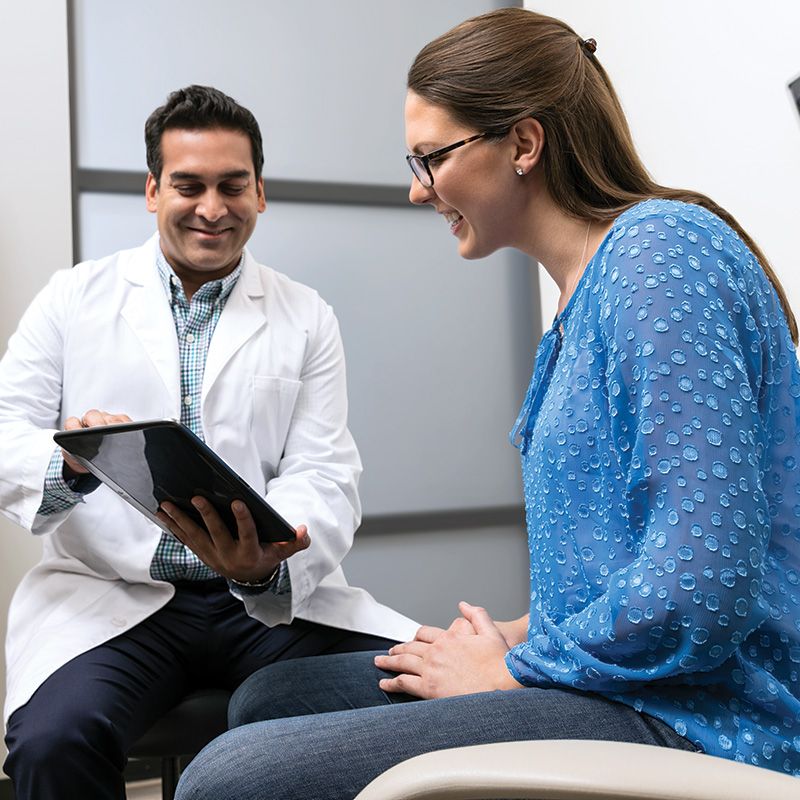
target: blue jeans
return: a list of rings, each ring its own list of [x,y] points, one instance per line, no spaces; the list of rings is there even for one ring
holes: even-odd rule
[[[233,696],[229,710],[231,730],[207,746],[188,767],[181,778],[175,800],[350,800],[377,775],[403,760],[425,752],[466,745],[534,739],[585,739],[643,743],[689,750],[697,748],[660,721],[594,694],[566,690],[529,688],[423,701],[404,695],[389,695],[378,688],[377,681],[388,674],[373,666],[373,653],[362,652],[303,659],[262,669],[244,682]]]

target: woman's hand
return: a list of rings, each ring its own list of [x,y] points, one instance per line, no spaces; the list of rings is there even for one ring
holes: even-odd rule
[[[427,626],[421,627],[412,641],[392,647],[387,654],[375,657],[376,666],[385,670],[400,673],[396,677],[380,680],[380,688],[388,692],[403,692],[425,699],[437,698],[497,690],[521,688],[520,684],[511,677],[504,660],[509,647],[503,634],[484,609],[463,602],[458,605],[464,620],[456,620],[448,630]]]
[[[506,622],[495,621],[493,624],[499,629],[505,640],[509,650],[527,639],[527,629],[530,615],[526,614],[518,619]],[[472,624],[466,617],[462,615],[454,620],[447,630],[453,632],[467,634],[477,634]],[[468,609],[473,608],[467,604],[462,604]]]
[[[527,640],[527,631],[529,619],[529,614],[526,614],[515,620],[507,622],[495,622],[496,626],[504,636],[509,649]]]

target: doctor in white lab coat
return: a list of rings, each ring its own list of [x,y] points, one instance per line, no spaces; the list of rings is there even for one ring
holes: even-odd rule
[[[141,247],[56,273],[25,314],[0,367],[0,507],[5,515],[43,539],[43,559],[20,583],[11,606],[6,647],[8,675],[6,721],[69,663],[122,638],[173,601],[176,583],[152,577],[151,566],[163,532],[103,485],[61,510],[42,514],[45,478],[54,458],[53,432],[60,429],[121,419],[181,418],[182,405],[199,400],[182,396],[180,349],[170,301],[157,265],[159,248],[189,299],[202,285],[242,268],[210,340],[199,399],[204,440],[300,533],[297,545],[257,545],[240,526],[240,551],[228,551],[177,514],[168,524],[215,573],[229,580],[224,588],[249,617],[270,628],[301,620],[340,631],[393,640],[412,639],[418,625],[377,602],[365,591],[348,586],[340,567],[361,518],[356,484],[362,467],[346,423],[347,408],[343,351],[334,312],[315,292],[258,263],[244,247],[265,204],[259,165],[254,168],[252,137],[239,129],[168,127],[159,133],[164,164],[158,181],[151,171],[147,188],[148,207],[158,215],[159,233]],[[21,760],[14,777],[16,798],[58,796],[43,783],[37,788],[20,777]],[[124,797],[118,786],[86,787],[76,778],[81,797]],[[250,589],[263,576],[275,577],[278,566],[283,588]],[[33,746],[10,739],[10,765],[15,766],[15,753]],[[67,460],[63,477],[81,481]],[[123,755],[131,736],[121,735],[119,747]],[[61,797],[71,796],[61,773]],[[356,635],[352,649],[364,649]]]

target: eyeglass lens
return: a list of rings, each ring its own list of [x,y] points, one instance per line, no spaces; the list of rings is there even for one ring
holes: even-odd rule
[[[423,187],[429,188],[432,184],[431,177],[421,159],[416,156],[414,156],[407,159],[410,167],[415,177],[416,177]]]

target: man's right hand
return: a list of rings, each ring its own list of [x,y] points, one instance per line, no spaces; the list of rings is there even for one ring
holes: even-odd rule
[[[72,430],[129,422],[133,421],[125,414],[111,414],[94,408],[84,413],[82,417],[68,417],[65,423],[65,430]],[[82,475],[88,474],[88,471],[71,456],[62,449],[64,460],[63,476],[65,480],[70,480]]]
[[[162,502],[157,516],[185,546],[194,552],[199,559],[218,574],[234,581],[260,581],[273,573],[281,563],[296,553],[309,547],[310,539],[306,525],[299,525],[296,530],[296,539],[284,542],[262,542],[258,539],[256,525],[249,510],[241,500],[234,501],[231,507],[237,523],[238,538],[234,539],[231,533],[209,501],[201,496],[192,498],[192,504],[202,516],[205,527],[197,524],[176,506],[168,502]]]

